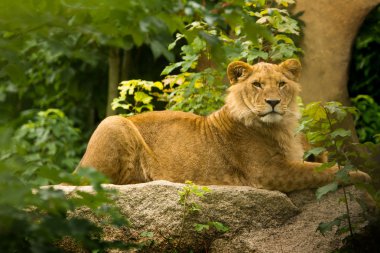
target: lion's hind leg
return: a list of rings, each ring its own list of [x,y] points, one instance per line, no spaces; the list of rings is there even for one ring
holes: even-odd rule
[[[92,167],[109,177],[112,183],[117,184],[128,184],[149,181],[147,174],[143,169],[141,165],[148,148],[146,144],[138,130],[131,121],[126,118],[119,116],[112,116],[103,120],[99,125],[91,137],[84,155],[77,169],[79,168]]]

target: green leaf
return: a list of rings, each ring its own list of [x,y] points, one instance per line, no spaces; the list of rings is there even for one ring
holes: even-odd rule
[[[335,192],[338,188],[338,184],[337,182],[333,182],[329,184],[321,187],[317,189],[316,194],[317,199],[319,200],[321,197],[330,192]]]
[[[304,156],[304,160],[305,159],[312,155],[317,156],[321,154],[326,151],[326,148],[322,147],[317,147],[313,148],[305,152]]]
[[[150,96],[144,92],[143,92],[138,91],[134,93],[134,98],[136,102],[142,102],[144,104],[149,104],[153,98],[154,97]]]
[[[261,37],[265,38],[268,42],[273,42],[273,35],[266,28],[266,27],[255,22],[255,20],[251,17],[247,16],[244,21],[242,29],[243,33],[247,36],[248,40],[252,41],[253,43],[257,43],[259,38]]]
[[[327,169],[333,167],[336,163],[337,162],[334,161],[330,162],[324,163],[314,169],[314,170],[318,172],[322,172]]]
[[[210,228],[210,226],[206,224],[200,224],[196,223],[198,224],[194,224],[195,231],[199,233],[203,232],[205,230],[209,230]]]
[[[168,49],[168,50],[172,50],[176,45],[179,40],[185,37],[183,36],[185,35],[178,33],[177,32],[175,41],[169,44]]]
[[[183,62],[176,62],[178,63],[171,64],[165,67],[163,71],[162,70],[161,75],[167,75],[169,74],[175,69],[182,66]]]
[[[350,179],[349,172],[355,169],[354,165],[348,164],[346,165],[336,173],[336,180],[340,181],[341,182],[346,183],[350,182]]]
[[[327,119],[327,115],[321,104],[321,102],[315,102],[308,104],[304,109],[303,114],[310,117],[311,118],[316,121]]]
[[[159,89],[159,90],[163,90],[164,88],[164,86],[162,82],[154,82],[153,85],[155,87]]]
[[[223,224],[219,222],[209,222],[209,224],[213,226],[218,232],[220,232],[224,233],[229,231],[229,227],[228,227]]]
[[[189,211],[192,212],[197,212],[201,211],[201,206],[199,204],[195,203],[191,203]]]
[[[307,140],[308,140],[310,144],[317,144],[321,142],[325,143],[328,142],[328,135],[324,134],[322,131],[321,127],[317,127],[319,129],[314,132],[312,131],[308,131],[306,132]],[[313,126],[315,127],[317,126]]]
[[[337,138],[338,136],[341,137],[350,137],[352,134],[350,130],[347,130],[340,128],[335,130],[330,134],[333,139]]]
[[[345,220],[347,216],[345,214],[341,216],[336,218],[332,221],[328,222],[321,222],[318,226],[317,231],[321,232],[322,235],[325,235],[327,232],[332,231],[332,230],[334,226],[339,227],[340,227],[341,224],[343,220]]]

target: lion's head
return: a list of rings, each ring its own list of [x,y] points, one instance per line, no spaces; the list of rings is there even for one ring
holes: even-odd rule
[[[231,85],[226,101],[226,103],[232,115],[239,120],[241,120],[247,125],[252,125],[254,121],[264,122],[268,124],[275,124],[283,121],[284,118],[297,116],[298,113],[296,101],[296,97],[300,90],[300,86],[297,82],[300,74],[301,66],[299,61],[294,59],[284,61],[280,65],[265,63],[260,63],[252,65],[239,61],[230,63],[228,67],[227,72]]]

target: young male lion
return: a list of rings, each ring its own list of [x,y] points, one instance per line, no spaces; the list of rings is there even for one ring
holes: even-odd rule
[[[130,117],[112,116],[102,121],[90,139],[87,150],[78,167],[93,167],[105,174],[116,184],[128,184],[162,179],[177,182],[189,180],[202,185],[242,185],[286,192],[301,189],[321,186],[334,179],[335,167],[319,173],[313,169],[321,164],[302,161],[303,150],[299,140],[294,134],[298,123],[298,112],[296,98],[301,88],[297,82],[301,68],[299,60],[291,59],[278,65],[266,63],[259,63],[253,66],[239,61],[229,64],[227,72],[231,85],[228,91],[225,105],[219,110],[205,117],[190,113],[170,111],[150,112]],[[369,176],[362,172],[351,172],[351,176],[354,181],[369,181]]]

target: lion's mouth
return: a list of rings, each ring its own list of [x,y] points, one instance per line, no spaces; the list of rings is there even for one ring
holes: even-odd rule
[[[283,116],[285,114],[280,112],[273,110],[266,113],[261,114],[257,115],[260,117],[264,117],[268,115],[279,115]]]

